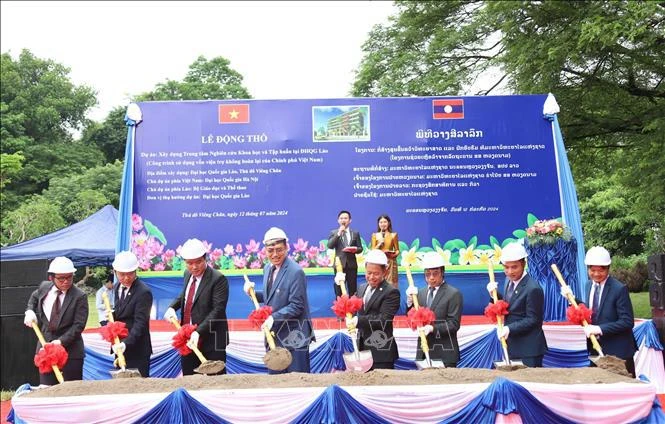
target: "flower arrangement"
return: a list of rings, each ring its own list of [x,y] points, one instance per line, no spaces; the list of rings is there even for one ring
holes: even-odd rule
[[[570,241],[571,237],[571,233],[568,227],[558,220],[556,219],[551,219],[549,220],[536,220],[526,231],[526,236],[530,244],[553,244],[558,240]]]

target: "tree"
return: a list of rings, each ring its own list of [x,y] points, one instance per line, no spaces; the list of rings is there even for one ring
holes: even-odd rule
[[[40,196],[36,196],[22,204],[18,209],[8,212],[2,222],[2,245],[13,244],[22,242],[62,228],[66,226],[65,222],[60,213],[57,205],[52,203]]]
[[[665,235],[661,217],[665,214],[665,194],[662,182],[665,178],[665,98],[665,4],[656,2],[503,1],[499,2],[464,1],[430,2],[396,1],[398,12],[386,25],[374,27],[363,47],[364,56],[357,71],[352,93],[356,96],[450,95],[509,93],[554,93],[561,107],[560,120],[575,179],[579,182],[599,171],[618,178],[608,178],[606,184],[615,184],[620,192],[627,191],[632,202],[626,205],[626,214],[637,218],[624,224],[633,226],[629,233],[645,235],[648,228]],[[602,241],[609,242],[620,233],[604,234]]]
[[[50,176],[79,171],[89,166],[101,163],[101,153],[94,147],[74,143],[71,133],[86,124],[85,112],[96,103],[95,92],[87,86],[75,86],[69,79],[69,69],[53,61],[36,58],[29,50],[23,50],[15,61],[8,53],[2,53],[0,67],[0,128],[2,161],[11,160],[11,181],[2,183],[3,215],[18,206],[21,201],[46,189]],[[17,170],[15,158],[18,153],[23,157]],[[5,170],[3,166],[3,181]]]
[[[144,101],[153,100],[199,100],[246,99],[251,97],[248,91],[242,84],[243,76],[230,67],[230,61],[222,57],[216,57],[208,61],[204,56],[199,56],[190,66],[187,74],[181,82],[171,80],[158,84],[155,90],[138,96],[138,100]]]
[[[82,131],[81,141],[85,144],[90,144],[95,145],[103,152],[107,162],[111,162],[124,159],[127,134],[127,128],[124,121],[124,117],[126,112],[126,106],[119,106],[112,109],[102,123],[92,122]]]
[[[87,217],[107,204],[111,204],[117,208],[119,204],[119,198],[123,168],[123,163],[116,160],[115,162],[89,169],[79,174],[52,178],[48,189],[43,192],[43,197],[49,202],[58,206],[62,216],[69,225]]]

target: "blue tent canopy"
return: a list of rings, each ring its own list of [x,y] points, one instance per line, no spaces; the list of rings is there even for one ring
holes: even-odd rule
[[[37,238],[0,249],[0,256],[3,261],[40,259],[48,259],[60,256],[65,256],[71,259],[76,266],[97,265],[108,265],[112,262],[115,255],[115,249],[117,233],[118,212],[112,205],[107,205],[92,215],[81,221],[70,226]]]

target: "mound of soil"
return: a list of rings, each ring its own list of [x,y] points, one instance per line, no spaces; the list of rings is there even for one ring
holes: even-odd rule
[[[33,391],[24,395],[31,397],[60,397],[96,394],[118,394],[171,392],[181,387],[189,391],[196,390],[304,387],[326,387],[332,385],[346,386],[369,385],[413,385],[464,384],[494,381],[498,377],[503,377],[516,382],[535,382],[557,384],[599,384],[623,382],[627,383],[642,384],[639,380],[627,377],[599,368],[529,368],[510,371],[502,371],[482,369],[430,369],[418,371],[376,370],[366,373],[343,372],[327,374],[316,374],[296,373],[275,375],[259,374],[239,374],[215,376],[196,375],[173,379],[151,378],[128,378],[124,379],[73,381]]]

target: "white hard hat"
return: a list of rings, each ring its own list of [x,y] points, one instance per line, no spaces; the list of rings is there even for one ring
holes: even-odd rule
[[[263,243],[266,244],[271,241],[274,241],[283,240],[288,243],[288,239],[285,233],[282,229],[275,227],[271,227],[265,234],[264,236]]]
[[[585,265],[589,266],[593,265],[602,266],[607,266],[611,264],[611,260],[609,252],[603,247],[599,246],[594,246],[587,251],[585,258]]]
[[[138,259],[134,253],[130,251],[123,251],[116,254],[115,258],[112,264],[113,270],[120,272],[130,272],[135,271],[138,267]]]
[[[501,254],[501,262],[505,264],[506,262],[511,261],[517,261],[527,257],[528,255],[524,247],[521,243],[517,242],[512,242],[507,245],[502,249]]]
[[[429,251],[431,252],[426,252],[423,256],[422,261],[422,265],[424,269],[430,269],[443,267],[445,266],[443,258],[440,254],[434,251]]]
[[[197,259],[205,255],[206,255],[207,251],[204,245],[200,240],[195,238],[191,239],[188,239],[183,245],[180,251],[180,256],[186,260]]]
[[[369,251],[365,257],[365,263],[370,263],[379,265],[386,266],[388,261],[385,253],[378,249],[374,249]]]
[[[50,273],[63,273],[61,274],[75,273],[76,269],[73,264],[71,260],[65,257],[56,257],[50,264],[47,272]]]

